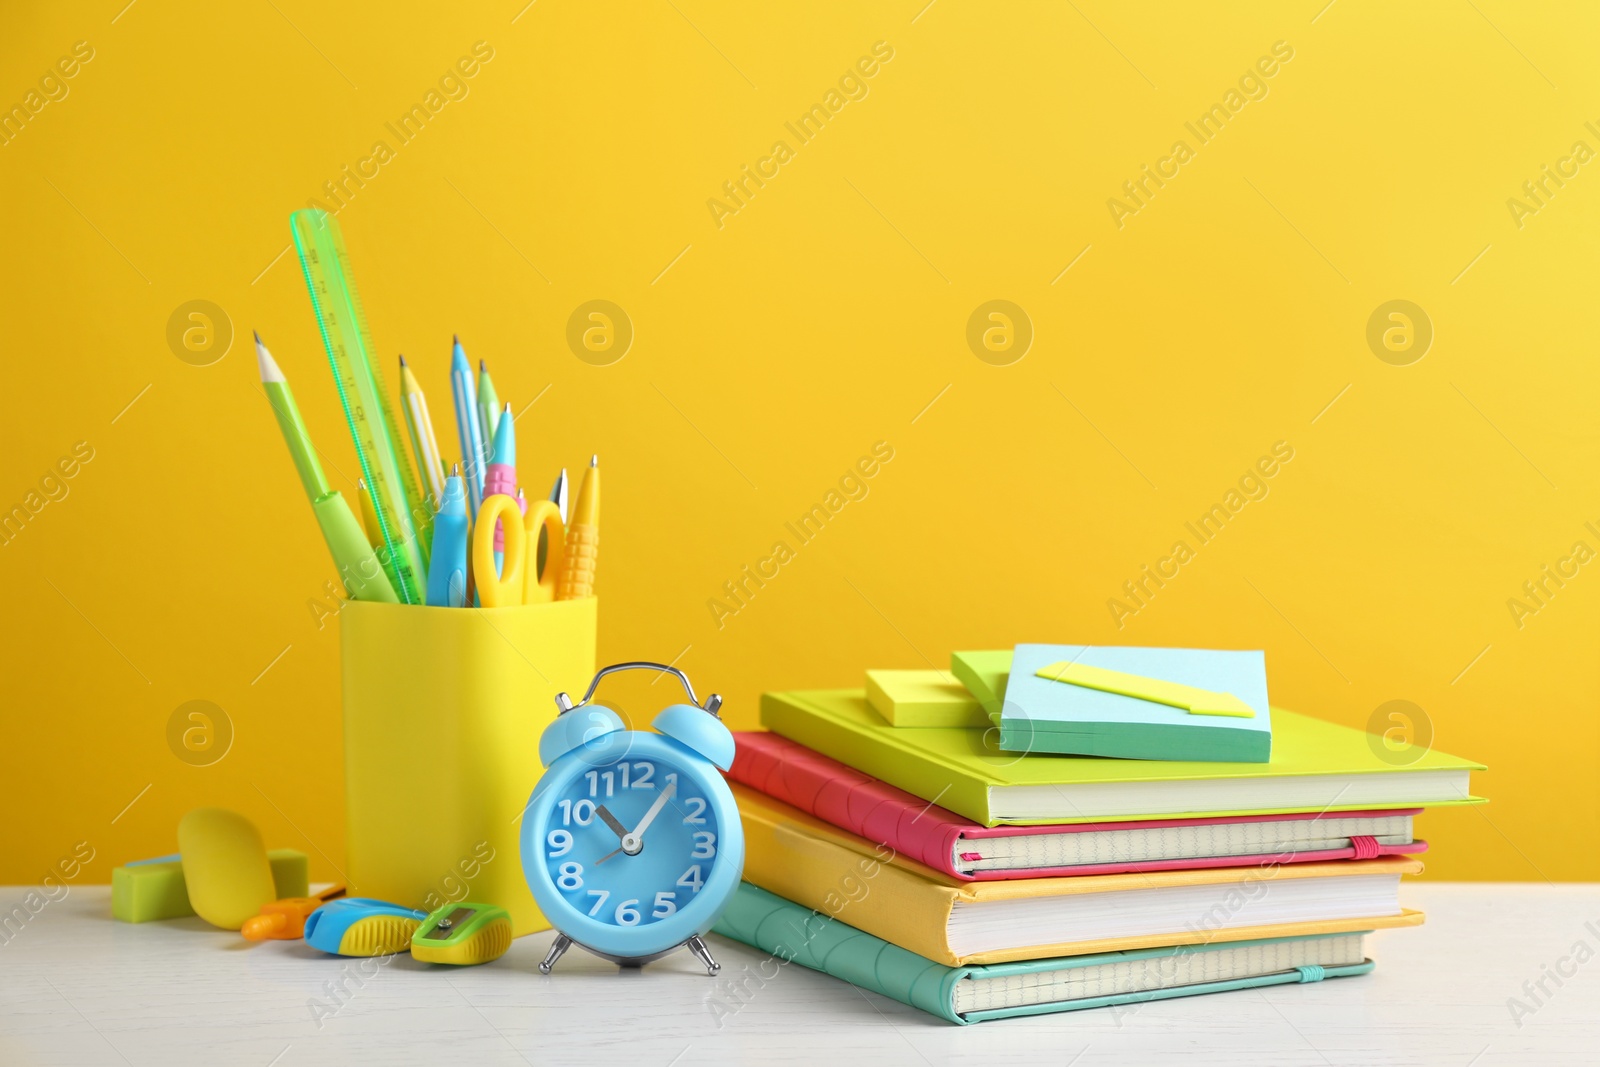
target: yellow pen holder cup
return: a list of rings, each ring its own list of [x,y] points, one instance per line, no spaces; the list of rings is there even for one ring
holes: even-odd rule
[[[589,598],[506,608],[444,608],[350,601],[340,612],[347,823],[347,874],[351,894],[430,910],[461,899],[500,905],[510,913],[515,937],[549,928],[527,888],[519,855],[520,815],[540,775],[539,736],[556,715],[555,694],[584,692],[596,669],[597,600]]]

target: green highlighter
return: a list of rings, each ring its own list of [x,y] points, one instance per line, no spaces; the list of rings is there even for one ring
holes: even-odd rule
[[[340,493],[329,487],[290,387],[274,359],[256,333],[255,340],[263,390],[267,395],[326,543],[350,595],[356,600],[396,603],[398,599],[350,505]]]

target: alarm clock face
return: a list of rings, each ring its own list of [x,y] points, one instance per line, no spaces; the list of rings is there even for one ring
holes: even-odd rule
[[[709,928],[736,887],[743,860],[741,829],[729,789],[714,767],[658,734],[634,734],[612,762],[566,757],[551,766],[524,826],[523,865],[537,901],[557,928],[588,947],[619,956],[642,956],[665,950]]]

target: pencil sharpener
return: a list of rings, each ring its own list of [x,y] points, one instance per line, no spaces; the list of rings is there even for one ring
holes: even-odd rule
[[[473,965],[490,962],[500,957],[509,949],[512,939],[512,928],[509,913],[497,905],[464,902],[444,906],[431,914],[415,931],[411,939],[411,953],[414,958],[424,962],[457,965]]]

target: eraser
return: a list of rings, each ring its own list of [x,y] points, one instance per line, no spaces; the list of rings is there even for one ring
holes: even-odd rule
[[[130,862],[112,870],[112,913],[115,920],[133,923],[188,917],[196,914],[190,903],[180,858],[176,856]],[[308,858],[304,852],[292,849],[274,849],[267,853],[275,888],[275,899],[307,896],[309,891]]]
[[[279,899],[310,896],[308,855],[297,850],[289,849],[274,849],[267,852],[275,890],[274,899]]]
[[[178,844],[190,904],[201,918],[220,928],[235,930],[277,896],[271,868],[261,836],[255,825],[239,813],[219,808],[200,808],[187,813],[178,826]]]

